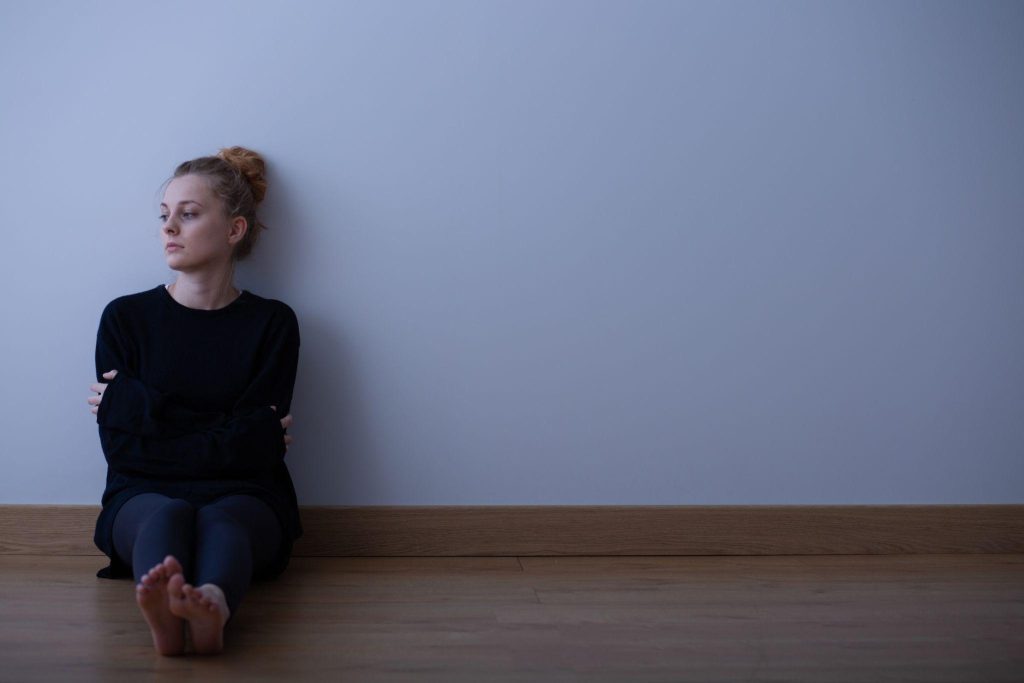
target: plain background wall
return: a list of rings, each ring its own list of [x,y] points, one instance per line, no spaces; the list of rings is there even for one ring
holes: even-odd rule
[[[158,188],[178,162],[238,143],[267,155],[271,183],[261,217],[271,227],[236,280],[246,289],[288,302],[299,316],[302,341],[288,460],[303,504],[765,504],[1024,503],[1024,4],[1017,2],[455,2],[6,2],[0,5],[0,227],[3,383],[0,387],[4,503],[98,503],[106,468],[88,398],[98,315],[111,298],[173,281],[158,241]]]

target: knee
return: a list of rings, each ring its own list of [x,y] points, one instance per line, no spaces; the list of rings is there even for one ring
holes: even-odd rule
[[[172,498],[164,503],[156,512],[163,517],[168,517],[176,519],[189,520],[195,515],[196,511],[195,507],[185,499]]]
[[[230,525],[239,525],[238,521],[227,511],[214,505],[206,505],[195,511],[196,517],[196,525],[199,527],[208,528],[225,524]]]
[[[272,510],[260,499],[250,495],[242,494],[235,494],[219,498],[214,502],[197,509],[197,522],[217,522],[232,523],[247,528],[258,528],[265,523],[265,519],[270,518],[276,519]]]

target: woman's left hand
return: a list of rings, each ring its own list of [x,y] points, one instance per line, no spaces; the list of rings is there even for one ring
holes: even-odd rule
[[[86,402],[92,405],[91,412],[94,414],[98,414],[98,409],[101,402],[103,393],[108,385],[108,383],[95,383],[90,385],[90,389],[98,395],[88,397]],[[115,369],[103,373],[103,376],[109,380],[113,380],[118,371]]]
[[[283,429],[286,429],[290,427],[292,423],[292,417],[290,413],[280,420]],[[291,443],[292,439],[290,435],[285,434],[283,438],[287,450],[289,444]],[[269,406],[276,412],[276,406],[274,405]]]

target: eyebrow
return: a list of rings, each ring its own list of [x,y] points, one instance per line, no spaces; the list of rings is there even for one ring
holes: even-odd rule
[[[192,203],[202,207],[202,206],[203,205],[196,201],[192,200],[184,200],[178,202],[178,206],[180,206],[184,204]],[[161,203],[160,206],[163,207],[168,206],[164,203]]]

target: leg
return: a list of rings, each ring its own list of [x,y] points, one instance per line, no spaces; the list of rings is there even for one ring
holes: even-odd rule
[[[173,555],[181,564],[186,575],[191,571],[195,508],[187,501],[155,493],[142,493],[132,497],[119,509],[113,524],[113,541],[116,552],[124,562],[131,565],[136,582],[140,582],[154,565],[163,561],[168,554]]]
[[[115,551],[123,561],[131,565],[136,579],[136,600],[151,630],[155,648],[163,655],[178,655],[184,652],[184,621],[170,611],[167,588],[169,578],[174,574],[183,571],[181,561],[190,566],[195,510],[188,502],[155,493],[144,493],[131,497],[119,510],[113,523],[113,538]]]
[[[198,508],[196,515],[196,588],[185,584],[178,595],[176,585],[171,585],[171,610],[189,620],[193,644],[197,652],[213,654],[223,649],[223,629],[234,616],[254,574],[266,566],[276,555],[282,536],[279,522],[273,510],[258,498],[248,495],[230,495]]]

